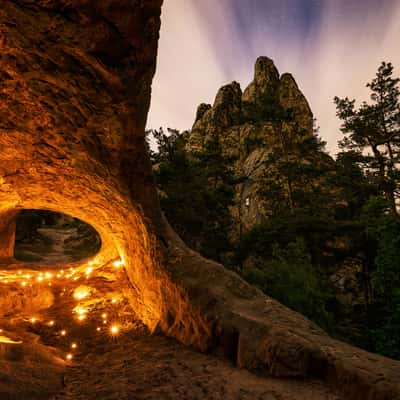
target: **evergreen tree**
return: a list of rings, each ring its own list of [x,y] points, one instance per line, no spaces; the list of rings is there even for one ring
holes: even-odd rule
[[[261,183],[260,193],[267,205],[266,207],[271,216],[282,216],[288,213],[293,214],[301,210],[309,215],[318,215],[328,210],[328,205],[332,196],[325,184],[329,173],[333,168],[333,163],[323,151],[325,144],[315,133],[311,134],[304,131],[284,132],[280,123],[275,127],[279,137],[271,149],[264,165],[265,174]]]
[[[161,129],[157,131],[148,132],[156,139],[157,151],[152,154],[153,167],[160,196],[161,206],[170,222],[187,244],[204,255],[217,261],[224,261],[224,255],[231,250],[231,243],[229,237],[229,232],[232,222],[229,207],[233,204],[234,186],[232,167],[228,157],[223,154],[221,146],[217,138],[213,138],[207,142],[202,150],[195,153],[189,153],[186,149],[186,133],[181,134],[177,131],[169,129],[167,134]]]
[[[243,274],[246,280],[262,289],[265,293],[278,300],[289,307],[305,315],[327,330],[331,330],[333,320],[332,316],[326,309],[326,304],[331,294],[325,289],[320,274],[312,264],[311,259],[306,246],[302,239],[298,238],[284,246],[280,246],[275,242],[272,247],[272,253],[270,257],[256,257],[251,268],[244,269]]]
[[[393,358],[400,359],[400,250],[400,225],[394,215],[387,212],[389,208],[386,200],[382,197],[372,197],[364,208],[362,217],[367,228],[370,242],[375,248],[375,254],[374,259],[375,267],[372,273],[372,282],[373,296],[370,307],[368,323],[372,350]]]
[[[400,173],[399,169],[400,145],[400,92],[399,85],[400,79],[393,77],[393,64],[383,62],[379,68],[376,76],[367,86],[371,91],[371,103],[363,102],[360,107],[356,109],[355,100],[341,99],[336,96],[334,100],[337,108],[337,115],[343,121],[341,129],[345,136],[340,146],[346,150],[352,150],[364,158],[364,162],[372,177],[376,179],[379,188],[384,194],[390,206],[391,212],[400,220],[399,214],[396,207],[396,200],[399,194],[399,183]]]
[[[335,173],[332,177],[331,182],[332,185],[340,188],[343,199],[341,203],[336,204],[336,217],[342,220],[353,221],[358,222],[362,209],[367,204],[370,197],[379,195],[379,191],[376,185],[368,177],[365,172],[365,158],[357,151],[350,150],[337,153],[335,164]]]

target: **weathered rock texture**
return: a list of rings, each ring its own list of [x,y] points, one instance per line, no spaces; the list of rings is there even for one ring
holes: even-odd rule
[[[144,129],[150,98],[150,86],[155,67],[161,0],[18,0],[12,1],[2,0],[0,10],[0,177],[0,210],[2,214],[26,208],[47,209],[68,214],[91,224],[102,236],[102,248],[98,256],[99,263],[122,257],[131,284],[130,295],[131,304],[139,317],[151,330],[158,329],[202,350],[223,349],[224,353],[241,367],[278,376],[314,376],[340,387],[349,399],[400,399],[400,363],[364,352],[333,340],[308,320],[275,302],[244,282],[235,274],[187,249],[163,219],[159,207],[144,140]],[[236,96],[237,87],[221,94],[220,107],[225,108],[224,96]],[[228,120],[236,115],[234,109],[220,118]],[[248,93],[249,100],[258,89],[256,85]],[[211,114],[209,110],[204,113],[203,118]]]
[[[276,154],[280,154],[281,161],[285,161],[284,157],[286,151],[288,161],[294,161],[306,168],[311,164],[321,169],[322,173],[316,173],[313,178],[309,173],[306,179],[291,179],[290,185],[291,191],[310,192],[321,189],[324,194],[324,207],[335,209],[339,205],[347,205],[342,188],[333,186],[336,172],[335,162],[325,151],[304,147],[303,143],[315,136],[312,110],[292,75],[288,73],[280,75],[272,60],[266,57],[259,57],[255,63],[253,79],[243,93],[237,81],[224,86],[218,91],[213,105],[201,104],[198,108],[192,130],[186,133],[188,154],[206,148],[207,142],[217,138],[227,159],[232,165],[236,180],[234,203],[230,208],[233,222],[229,233],[232,239],[237,240],[257,225],[261,224],[278,208],[276,203],[269,203],[264,194],[271,181],[282,188],[279,208],[289,210],[290,206],[297,207],[289,197],[289,182],[281,171],[274,170],[274,164],[277,164]],[[362,335],[366,327],[361,323],[368,305],[368,285],[364,284],[365,268],[361,259],[355,263],[354,256],[359,250],[354,248],[351,240],[343,231],[342,234],[324,243],[323,259],[333,272],[330,280],[337,299],[337,317],[336,333],[349,342],[363,344]],[[242,262],[244,268],[254,268],[254,258],[250,256]],[[269,156],[275,152],[274,161],[268,163]],[[340,261],[335,260],[335,253],[341,253]],[[359,283],[355,285],[356,275]],[[267,184],[266,177],[271,179]]]
[[[11,211],[2,213],[0,216],[0,258],[8,258],[13,257],[14,251],[14,247],[16,231],[16,224],[15,219],[18,213],[17,211],[13,210]]]
[[[213,105],[202,104],[198,107],[195,122],[190,133],[187,147],[189,151],[194,152],[201,149],[209,139],[217,137],[221,144],[224,152],[236,160],[234,169],[236,176],[244,183],[237,185],[235,203],[231,210],[232,215],[237,222],[232,233],[234,237],[254,227],[268,211],[268,204],[264,204],[259,194],[259,189],[262,185],[262,180],[266,171],[265,162],[273,148],[287,142],[295,143],[308,135],[313,135],[313,115],[308,103],[292,76],[287,73],[280,75],[272,60],[266,57],[259,57],[256,62],[254,70],[254,79],[243,92],[236,81],[223,87],[218,91]],[[321,152],[312,155],[313,159],[325,164],[332,164],[333,160],[325,154]],[[284,118],[283,114],[290,115],[290,118]]]

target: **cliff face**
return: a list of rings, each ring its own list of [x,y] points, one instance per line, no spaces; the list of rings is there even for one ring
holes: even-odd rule
[[[188,149],[194,151],[201,149],[210,138],[217,136],[223,146],[223,151],[233,156],[236,160],[235,168],[236,176],[244,178],[244,183],[238,186],[236,193],[236,204],[231,210],[235,220],[239,221],[237,231],[246,231],[252,228],[268,211],[268,204],[264,204],[261,200],[258,192],[261,180],[266,172],[264,164],[273,147],[289,141],[297,143],[305,136],[313,136],[313,115],[306,99],[298,87],[293,77],[287,73],[280,75],[272,60],[266,57],[261,57],[256,60],[253,80],[243,92],[236,81],[221,88],[216,97],[213,105],[201,104],[198,108],[195,121],[189,138]],[[325,154],[313,154],[314,158],[328,164],[332,162]]]
[[[213,105],[201,104],[198,108],[194,124],[188,137],[187,148],[189,153],[204,149],[206,142],[216,137],[221,144],[222,151],[233,159],[235,178],[242,183],[235,185],[235,203],[230,210],[234,222],[230,233],[232,238],[236,240],[266,219],[276,205],[268,202],[261,190],[270,185],[265,183],[265,176],[273,176],[272,180],[287,192],[288,182],[273,167],[280,161],[275,158],[272,163],[266,163],[271,153],[278,149],[280,157],[285,158],[285,146],[290,153],[293,147],[301,147],[302,141],[315,135],[313,115],[308,103],[292,75],[288,73],[280,74],[272,60],[266,57],[259,57],[255,63],[253,80],[243,92],[236,81],[224,86],[218,91]],[[324,254],[334,274],[329,278],[340,310],[340,321],[337,328],[347,340],[358,339],[357,330],[361,331],[359,309],[365,309],[367,301],[362,283],[354,285],[355,276],[362,273],[362,262],[353,255],[351,241],[348,239],[347,255],[336,264],[332,261],[334,252],[341,249],[334,242],[326,243]],[[306,181],[290,181],[293,190],[298,189],[311,192],[320,187],[325,194],[324,202],[333,209],[340,204],[345,204],[340,188],[324,182],[335,174],[333,158],[321,150],[305,149],[297,153],[294,159],[297,165],[312,165],[321,167],[327,171],[314,177],[308,176]],[[245,268],[252,268],[254,261],[250,255],[243,263]],[[287,196],[281,200],[287,212],[291,204]],[[286,156],[289,162],[294,152]],[[352,333],[347,335],[342,332]]]
[[[92,225],[102,237],[102,248],[96,257],[100,267],[119,259],[129,280],[126,292],[135,313],[152,331],[161,331],[203,351],[220,350],[238,366],[276,376],[317,377],[342,388],[349,398],[390,399],[400,398],[400,363],[366,353],[335,341],[304,317],[284,307],[244,282],[235,274],[189,250],[172,231],[160,212],[149,159],[145,150],[144,129],[150,98],[150,86],[155,67],[161,0],[4,0],[0,8],[0,214],[0,227],[6,227],[0,237],[12,235],[12,213],[24,209],[44,209],[68,214]],[[254,125],[243,123],[238,130],[233,125],[260,112],[257,96],[263,93],[264,81],[270,85],[283,108],[292,108],[296,119],[281,128],[287,132],[294,126],[311,129],[311,114],[304,119],[307,104],[289,77],[277,80],[275,72],[266,74],[265,70],[275,71],[268,60],[261,58],[256,69],[257,78],[243,96],[236,84],[221,90],[214,107],[201,107],[196,127],[204,126],[211,131],[221,125],[232,128],[232,135],[250,136],[254,131]],[[273,125],[265,119],[261,125],[266,134],[272,131]],[[9,292],[2,284],[0,295],[5,299]],[[1,274],[7,274],[8,265],[2,264]],[[34,267],[28,264],[22,267],[27,270]],[[20,284],[13,288],[20,292]]]

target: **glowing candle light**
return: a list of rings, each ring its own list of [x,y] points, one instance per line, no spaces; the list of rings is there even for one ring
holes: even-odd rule
[[[99,331],[102,329],[99,327],[97,327],[96,330]]]
[[[47,279],[51,279],[53,276],[53,274],[49,272],[47,272],[46,271],[45,276]]]
[[[63,330],[60,332],[61,336],[65,336],[66,334],[66,330]]]
[[[118,334],[120,330],[120,329],[118,325],[115,324],[111,326],[110,330],[111,334],[115,336],[115,335],[119,335]]]
[[[117,301],[116,297],[115,299],[114,297],[111,302],[114,303],[118,302]]]
[[[69,355],[68,353],[66,357],[67,359],[68,360],[72,360],[73,356],[70,352]]]
[[[44,281],[43,280],[43,276],[39,276],[38,278],[37,276],[37,281],[40,282]]]
[[[56,321],[51,320],[48,324],[50,326],[54,326],[55,322]]]
[[[93,272],[93,268],[92,267],[88,267],[85,272],[87,276],[88,275],[89,275]]]
[[[73,294],[73,297],[78,300],[81,300],[87,297],[90,293],[90,288],[89,288],[85,286],[78,286],[80,287],[76,288]]]
[[[122,260],[116,260],[118,261],[114,261],[113,266],[116,268],[118,268],[122,266],[123,264]]]
[[[21,281],[21,286],[25,287],[27,284],[26,280],[25,282],[24,280],[22,283]]]
[[[78,319],[79,321],[83,321],[86,317],[86,315],[84,314],[80,315],[79,314]]]
[[[37,318],[35,317],[31,317],[30,320],[30,321],[33,325],[37,320]]]
[[[71,346],[72,349],[76,349],[77,348],[77,344],[76,343],[72,343]]]
[[[87,313],[87,309],[86,309],[82,307],[77,307],[74,309],[77,314],[82,315],[86,314]]]

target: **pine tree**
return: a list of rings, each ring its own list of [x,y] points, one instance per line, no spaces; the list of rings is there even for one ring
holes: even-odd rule
[[[356,108],[355,101],[348,98],[341,99],[336,96],[334,100],[337,108],[337,115],[343,121],[341,129],[345,136],[340,145],[344,150],[357,152],[363,158],[368,172],[376,179],[379,189],[383,192],[391,211],[400,222],[400,216],[396,206],[396,201],[399,195],[399,188],[400,172],[399,168],[400,146],[400,91],[399,86],[400,78],[393,78],[393,64],[383,62],[377,71],[376,76],[367,86],[371,91],[371,103],[363,102],[360,107]]]
[[[216,136],[207,141],[201,151],[190,153],[186,150],[186,133],[182,134],[175,130],[168,129],[168,135],[161,129],[150,132],[156,141],[157,149],[152,155],[154,173],[159,191],[161,206],[171,224],[189,246],[206,256],[217,261],[223,261],[224,254],[232,250],[229,235],[232,219],[228,208],[233,204],[234,190],[234,184],[232,163],[224,153]]]
[[[279,216],[289,213],[293,215],[300,209],[310,215],[319,215],[324,207],[329,205],[328,199],[330,194],[325,185],[325,180],[333,166],[328,160],[328,156],[323,151],[325,144],[315,133],[311,134],[302,131],[298,132],[284,133],[279,125],[276,130],[278,134],[278,139],[272,148],[264,164],[265,173],[262,182],[260,193],[266,202],[271,216]]]

